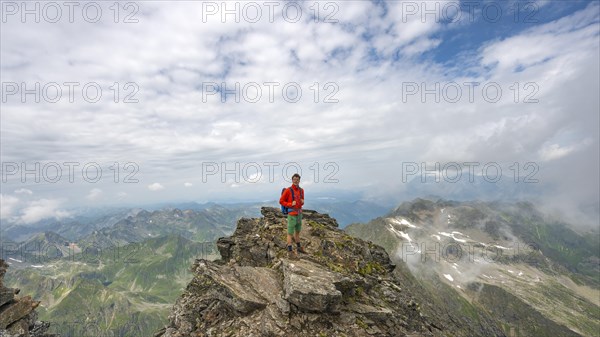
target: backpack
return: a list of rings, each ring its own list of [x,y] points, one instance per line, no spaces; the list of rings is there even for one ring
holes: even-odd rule
[[[281,210],[284,215],[286,215],[289,213],[290,209],[282,205],[281,206]],[[294,191],[292,187],[289,187],[292,196],[292,200],[295,200],[294,193]],[[281,192],[281,195],[284,195],[283,194],[287,188],[283,188]],[[304,189],[300,188],[301,195],[303,198],[303,190]]]

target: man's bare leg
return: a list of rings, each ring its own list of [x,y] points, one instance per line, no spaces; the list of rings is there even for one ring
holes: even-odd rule
[[[294,237],[294,239],[296,243],[297,247],[297,251],[301,253],[306,253],[305,248],[301,246],[300,241],[300,232],[296,231]]]
[[[287,237],[287,243],[288,257],[291,259],[296,259],[297,257],[297,253],[294,249],[293,251],[292,241],[293,235],[288,234]]]

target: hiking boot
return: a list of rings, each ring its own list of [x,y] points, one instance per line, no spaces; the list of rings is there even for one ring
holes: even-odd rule
[[[297,246],[297,250],[299,253],[306,254],[307,254],[307,252],[304,248],[303,246],[299,246],[298,248]]]

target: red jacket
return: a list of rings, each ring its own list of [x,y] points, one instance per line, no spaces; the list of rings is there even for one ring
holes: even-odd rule
[[[294,216],[298,215],[300,209],[300,214],[303,205],[304,193],[303,189],[296,186],[292,184],[291,188],[294,190],[294,197],[296,202],[296,206],[292,206],[292,194],[289,188],[286,188],[282,194],[279,201],[280,205],[281,205],[290,209],[289,214],[290,215]]]

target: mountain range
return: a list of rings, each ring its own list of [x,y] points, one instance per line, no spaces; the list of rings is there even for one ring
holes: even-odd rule
[[[358,335],[385,335],[385,331],[400,331],[405,334],[471,336],[595,336],[600,327],[599,297],[600,271],[599,235],[539,211],[533,204],[433,199],[416,199],[389,210],[370,202],[350,203],[323,201],[320,213],[308,211],[304,235],[309,253],[302,268],[325,271],[318,276],[333,280],[341,275],[350,279],[350,283],[333,282],[333,287],[342,293],[341,303],[336,294],[333,301],[355,318],[351,325]],[[37,310],[40,320],[51,322],[50,331],[65,336],[149,336],[172,324],[171,318],[183,296],[201,296],[190,292],[190,286],[196,282],[220,282],[218,275],[238,275],[243,270],[261,271],[272,280],[283,279],[297,273],[283,255],[285,238],[280,215],[276,209],[260,207],[261,203],[226,205],[189,203],[187,209],[164,205],[155,209],[121,209],[116,212],[97,211],[85,220],[46,223],[41,229],[55,228],[60,231],[9,228],[5,233],[26,238],[22,241],[3,241],[2,256],[10,265],[4,282],[41,302]],[[290,322],[313,320],[306,308],[283,312]],[[338,214],[346,210],[349,226],[345,227],[323,213],[334,211]],[[408,324],[389,330],[380,324],[394,318]],[[391,291],[400,303],[382,302],[381,296]],[[375,265],[364,257],[376,253],[382,256]],[[321,325],[321,332],[329,335],[342,334]],[[323,309],[319,315],[337,317],[338,313]],[[238,325],[240,318],[226,311],[226,316]],[[385,285],[372,283],[374,276],[386,280]],[[85,222],[87,229],[68,229]],[[270,301],[258,291],[258,302]],[[347,302],[346,296],[353,298],[359,305]],[[308,332],[296,329],[298,335]],[[227,282],[226,287],[238,287]]]

